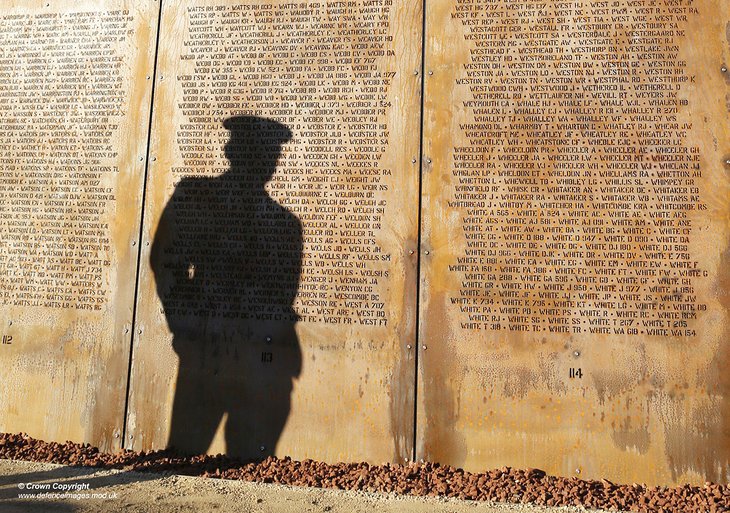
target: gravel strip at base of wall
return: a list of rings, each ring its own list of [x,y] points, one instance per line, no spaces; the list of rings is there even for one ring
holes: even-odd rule
[[[329,464],[312,460],[294,461],[289,458],[267,458],[262,461],[246,462],[221,455],[179,456],[169,451],[103,453],[87,444],[46,442],[21,434],[0,434],[0,458],[102,468],[113,468],[138,471],[172,472],[177,474],[301,486],[397,493],[418,496],[443,496],[469,500],[526,503],[550,506],[583,506],[587,508],[649,512],[693,512],[730,513],[730,486],[708,483],[703,486],[649,487],[638,484],[619,485],[604,479],[599,481],[550,476],[538,469],[515,469],[506,467],[481,473],[473,473],[436,463],[425,463],[372,465],[367,463],[343,463]]]

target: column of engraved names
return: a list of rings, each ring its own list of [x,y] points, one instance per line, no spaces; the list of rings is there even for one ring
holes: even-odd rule
[[[2,303],[6,305],[100,310],[107,301],[112,252],[108,218],[115,209],[116,147],[113,141],[125,108],[122,72],[125,64],[124,43],[130,37],[132,16],[126,11],[32,14],[6,14],[0,16],[0,194],[2,200],[0,208],[0,281],[2,285]]]
[[[468,115],[459,125],[467,144],[454,148],[452,170],[453,194],[448,203],[462,211],[465,251],[448,268],[459,276],[461,288],[450,300],[460,308],[463,329],[675,336],[694,336],[693,321],[705,307],[695,297],[696,280],[706,275],[689,248],[694,227],[691,215],[706,208],[699,195],[702,176],[698,148],[686,145],[688,134],[693,128],[687,113],[686,87],[696,79],[686,73],[687,64],[678,57],[689,17],[698,14],[690,1],[644,1],[594,2],[586,0],[552,3],[528,1],[517,3],[455,1],[451,16],[462,25],[470,56],[456,79],[457,89],[467,92],[463,105]]]
[[[396,73],[387,68],[395,54],[389,32],[391,2],[384,0],[294,3],[283,6],[256,4],[251,5],[188,7],[188,32],[181,59],[187,71],[175,77],[182,90],[181,110],[187,121],[175,131],[183,163],[172,170],[177,176],[225,172],[228,162],[219,155],[228,134],[219,128],[224,117],[245,114],[271,118],[291,128],[294,139],[285,146],[276,173],[267,186],[270,196],[300,219],[304,235],[303,261],[295,307],[302,321],[341,324],[388,325],[382,291],[387,285],[391,255],[381,247],[378,236],[389,207],[383,197],[388,191],[392,170],[380,164],[391,143],[387,117],[390,101],[390,87]],[[276,287],[276,266],[272,267],[271,286]]]

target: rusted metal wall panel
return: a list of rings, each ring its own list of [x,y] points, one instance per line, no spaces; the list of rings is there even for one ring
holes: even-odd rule
[[[665,2],[476,2],[435,0],[427,2],[424,157],[431,160],[424,173],[422,278],[420,317],[417,457],[475,469],[509,466],[542,468],[552,473],[662,484],[728,480],[730,449],[730,405],[728,313],[729,146],[728,117],[730,42],[727,3],[716,0]]]
[[[197,1],[168,2],[163,5],[151,148],[152,162],[147,188],[136,341],[134,345],[127,448],[146,449],[170,446],[189,452],[210,451],[250,457],[272,454],[327,460],[403,461],[412,452],[418,193],[421,31],[422,14],[419,4],[359,1],[345,3]]]
[[[0,323],[2,335],[0,350],[0,432],[25,432],[47,440],[90,442],[108,450],[120,448],[127,384],[137,253],[136,238],[139,234],[151,84],[145,77],[152,73],[158,8],[156,2],[83,0],[67,3],[39,1],[4,1],[0,21],[0,240]]]

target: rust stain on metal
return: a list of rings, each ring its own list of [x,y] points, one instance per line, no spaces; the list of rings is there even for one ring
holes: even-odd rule
[[[420,343],[429,349],[420,353],[417,456],[476,470],[501,466],[538,467],[554,473],[594,478],[666,484],[728,480],[730,449],[730,389],[723,369],[728,366],[728,299],[729,181],[723,158],[728,153],[727,82],[719,68],[728,58],[725,17],[719,1],[683,3],[670,20],[647,13],[655,29],[668,26],[656,48],[663,58],[641,58],[649,25],[632,27],[604,18],[604,26],[594,26],[581,15],[600,12],[599,3],[587,2],[583,14],[551,5],[540,11],[530,4],[500,4],[491,9],[444,0],[427,5],[426,77],[424,147],[433,167],[424,176],[422,236],[432,250],[422,266]],[[579,30],[590,28],[601,43],[583,38]]]
[[[145,154],[151,86],[139,78],[152,71],[157,8],[152,1],[145,5],[129,1],[81,1],[66,5],[41,1],[6,3],[2,18],[3,46],[13,57],[3,60],[3,73],[10,72],[14,86],[2,89],[3,186],[1,194],[4,207],[0,278],[2,290],[0,364],[0,431],[28,433],[46,440],[88,442],[108,451],[121,447],[114,434],[122,429],[130,348],[124,328],[131,323],[137,253],[132,244],[139,229],[144,167],[137,157]]]
[[[143,330],[134,349],[128,432],[135,435],[126,445],[140,450],[174,445],[185,451],[225,452],[247,457],[271,454],[327,460],[402,461],[412,453],[414,373],[415,315],[416,259],[408,254],[417,239],[418,169],[410,160],[419,152],[419,78],[412,75],[420,62],[420,5],[366,5],[363,1],[341,9],[319,3],[300,8],[286,2],[185,1],[163,6],[151,152],[157,159],[151,166],[143,233],[151,247],[143,247],[137,329]]]

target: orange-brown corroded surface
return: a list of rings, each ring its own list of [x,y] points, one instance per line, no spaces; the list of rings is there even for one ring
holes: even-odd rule
[[[144,79],[152,73],[158,8],[155,2],[81,0],[76,2],[5,1],[0,19],[0,67],[3,85],[0,89],[0,156],[2,160],[0,272],[2,342],[0,350],[0,431],[22,430],[47,439],[87,441],[106,449],[120,448],[130,350],[134,290],[150,102],[151,81]]]
[[[183,1],[163,7],[151,150],[155,158],[149,174],[136,331],[141,333],[134,347],[127,446],[138,450],[173,446],[192,452],[214,451],[243,456],[276,454],[336,461],[345,459],[400,460],[411,456],[413,424],[415,309],[420,81],[420,5],[359,1],[345,7],[320,3],[307,6],[285,2]]]
[[[728,379],[728,218],[730,211],[728,169],[728,13],[722,1],[517,3],[440,0],[428,2],[425,67],[424,156],[432,160],[424,175],[422,269],[417,456],[474,470],[505,465],[540,467],[557,474],[666,484],[728,479],[730,448],[730,383]]]

